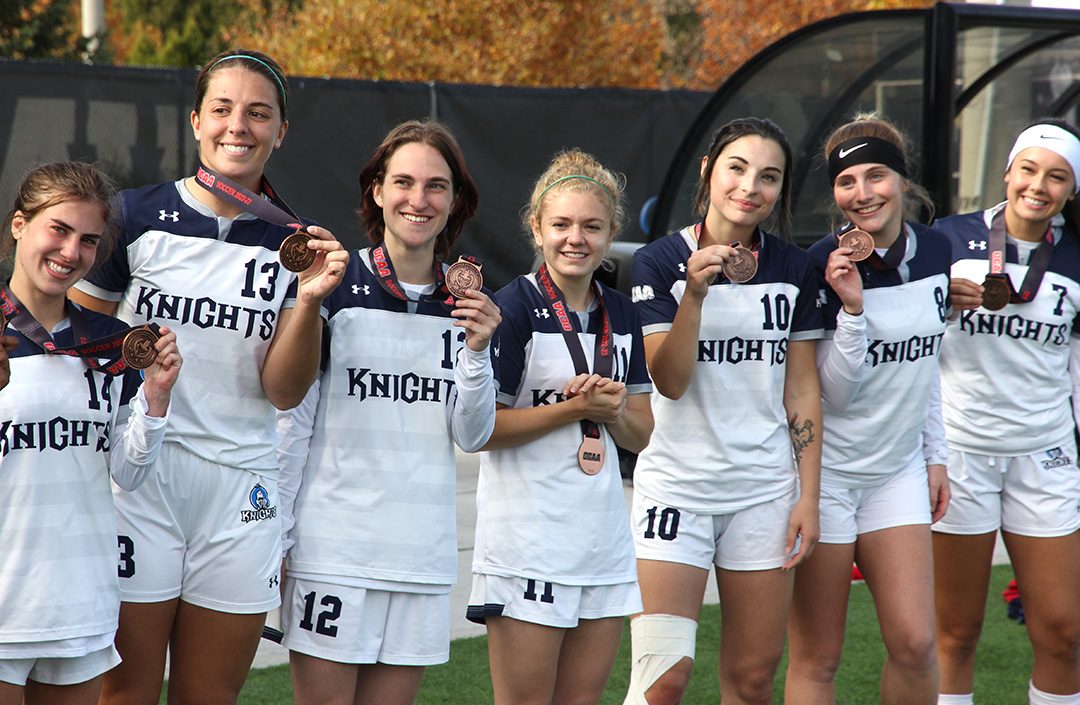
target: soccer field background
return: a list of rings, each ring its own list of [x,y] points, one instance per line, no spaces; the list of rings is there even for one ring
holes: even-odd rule
[[[1023,627],[1007,619],[1001,592],[1012,577],[1011,566],[1000,565],[993,568],[984,632],[977,656],[976,697],[979,705],[1017,705],[1025,702],[1032,653]],[[848,616],[847,637],[837,683],[838,704],[847,705],[869,705],[878,702],[878,681],[885,653],[880,637],[870,592],[864,584],[853,584]],[[486,637],[455,640],[452,644],[450,663],[428,669],[417,701],[418,705],[484,705],[492,702]],[[698,637],[695,671],[683,705],[716,705],[719,701],[716,665],[719,641],[719,607],[708,604],[703,611]],[[294,702],[287,665],[252,671],[238,701],[242,705],[286,705]],[[619,655],[601,703],[605,705],[620,705],[625,695],[629,674],[629,628],[624,633]],[[774,703],[782,703],[786,657],[779,670]],[[166,703],[164,692],[159,703]]]

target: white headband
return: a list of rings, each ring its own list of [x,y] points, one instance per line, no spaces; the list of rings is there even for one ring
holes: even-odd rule
[[[1070,132],[1057,126],[1048,124],[1037,124],[1024,130],[1017,138],[1008,157],[1007,169],[1011,166],[1015,158],[1021,151],[1033,147],[1040,147],[1056,153],[1068,162],[1074,177],[1074,193],[1080,192],[1080,140]]]

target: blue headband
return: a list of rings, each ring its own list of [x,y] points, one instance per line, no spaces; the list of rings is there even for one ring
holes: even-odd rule
[[[267,69],[273,78],[279,89],[282,102],[283,112],[287,104],[287,99],[285,89],[277,71],[266,62],[254,56],[242,54],[230,54],[214,62],[207,70],[207,74],[215,67],[224,61],[236,59],[243,59],[255,62]]]

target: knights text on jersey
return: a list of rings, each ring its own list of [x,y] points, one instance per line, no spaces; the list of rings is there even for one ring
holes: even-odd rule
[[[76,286],[87,294],[119,303],[116,316],[132,324],[153,321],[174,329],[185,366],[172,392],[172,410],[165,440],[178,443],[199,456],[224,465],[275,473],[274,409],[262,390],[260,371],[288,290],[295,290],[296,276],[279,265],[276,250],[289,230],[243,214],[235,219],[220,218],[193,197],[181,181],[121,192],[119,203],[122,220],[121,238],[111,258]]]
[[[908,223],[906,251],[898,269],[878,269],[866,261],[858,265],[864,279],[863,299],[868,349],[863,364],[865,376],[849,406],[839,411],[823,399],[823,423],[825,431],[822,455],[822,481],[836,487],[862,487],[879,483],[882,477],[925,465],[922,438],[933,379],[938,373],[938,360],[949,308],[948,293],[951,250],[946,236],[918,224]],[[828,258],[837,246],[836,234],[829,234],[808,250],[818,273],[824,323],[828,336],[836,327],[836,318],[843,303],[823,278]]]
[[[783,399],[787,350],[790,341],[813,340],[823,337],[815,274],[805,251],[762,232],[757,275],[745,284],[734,284],[721,279],[711,285],[703,303],[695,368],[689,388],[680,400],[673,401],[656,392],[652,397],[655,427],[650,444],[638,459],[634,484],[644,494],[678,508],[705,514],[727,514],[783,496],[795,486],[796,473]],[[635,254],[633,270],[633,294],[646,336],[670,330],[686,286],[686,261],[698,247],[692,226],[648,244]]]
[[[451,585],[456,579],[457,551],[455,509],[455,455],[449,423],[456,398],[454,371],[456,356],[465,343],[465,331],[454,326],[448,305],[423,297],[412,314],[407,304],[384,291],[371,269],[367,250],[353,253],[341,284],[324,302],[328,315],[319,397],[303,479],[295,503],[294,542],[287,557],[290,572],[396,583]]]
[[[1077,318],[1080,307],[1080,242],[1076,233],[1065,227],[1054,227],[1055,242],[1048,268],[1031,303],[1010,303],[997,312],[983,308],[961,311],[946,329],[941,355],[942,409],[950,449],[1001,456],[1016,456],[1040,451],[1072,438],[1074,426],[1070,404],[1071,386],[1068,368],[1070,340],[1078,334]],[[989,225],[998,208],[941,219],[934,227],[950,236],[953,252],[952,276],[981,283],[989,270]],[[1018,264],[1018,250],[1011,240],[1006,244],[1006,271],[1015,289],[1019,289],[1029,267]]]
[[[107,634],[116,629],[120,599],[117,572],[116,522],[108,465],[110,446],[123,440],[111,437],[115,423],[138,386],[138,374],[111,375],[91,369],[80,358],[46,354],[10,326],[6,333],[20,338],[20,345],[10,353],[10,382],[0,393],[0,547],[0,643],[50,641]],[[95,340],[125,327],[115,319],[85,311],[89,332]],[[52,336],[58,346],[74,344],[70,327]]]
[[[634,549],[615,442],[601,423],[605,463],[597,475],[586,475],[578,464],[577,452],[582,438],[581,424],[573,422],[524,445],[483,453],[477,493],[478,514],[473,565],[473,573],[538,579],[569,585],[600,585],[636,580]],[[563,401],[562,388],[577,373],[556,315],[539,290],[534,275],[520,276],[496,294],[503,318],[497,335],[499,402],[511,408],[533,408]],[[648,394],[652,387],[645,364],[642,338],[636,313],[626,296],[599,284],[613,336],[613,380],[625,382],[628,394]],[[585,329],[575,326],[589,369],[594,365],[595,341],[603,320],[598,306],[589,311]]]

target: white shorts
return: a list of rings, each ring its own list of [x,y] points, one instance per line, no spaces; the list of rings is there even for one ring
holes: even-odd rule
[[[829,486],[822,482],[820,502],[821,543],[836,544],[854,544],[858,535],[893,527],[924,524],[930,524],[931,514],[930,509],[928,479],[926,467],[922,466],[885,476],[881,484],[873,487],[849,488]]]
[[[1000,528],[1008,532],[1029,537],[1054,537],[1068,535],[1080,528],[1080,471],[1077,466],[1077,450],[1075,441],[1071,439],[1060,446],[1030,455],[1010,457],[998,457],[958,451],[950,451],[948,469],[952,498],[946,516],[931,527],[936,531],[951,534],[973,535],[993,532]]]
[[[151,474],[139,488],[131,492],[113,487],[118,516],[120,586],[122,601],[142,603],[163,601],[179,597],[190,604],[226,613],[251,614],[264,612],[279,604],[280,530],[276,477],[213,463],[194,455],[175,443],[165,443]]]
[[[798,497],[798,490],[794,489],[786,495],[732,514],[720,515],[696,514],[668,506],[644,496],[635,489],[632,512],[637,559],[665,561],[695,566],[706,570],[713,564],[725,570],[752,571],[779,568],[798,551],[798,541],[791,552],[784,551],[791,514]]]
[[[54,657],[7,659],[0,659],[0,681],[24,687],[29,680],[48,685],[66,686],[87,682],[112,669],[122,661],[114,645],[110,644],[104,648],[85,655],[73,657]]]
[[[527,622],[558,628],[575,628],[581,620],[622,617],[641,612],[643,608],[639,587],[636,581],[610,585],[574,586],[517,577],[474,574],[466,618],[477,623],[485,623],[486,618],[503,616]]]
[[[449,659],[450,637],[450,593],[433,594],[401,592],[347,586],[287,576],[281,614],[283,645],[288,649],[334,662],[353,664],[383,663],[392,665],[425,666],[446,663]]]

